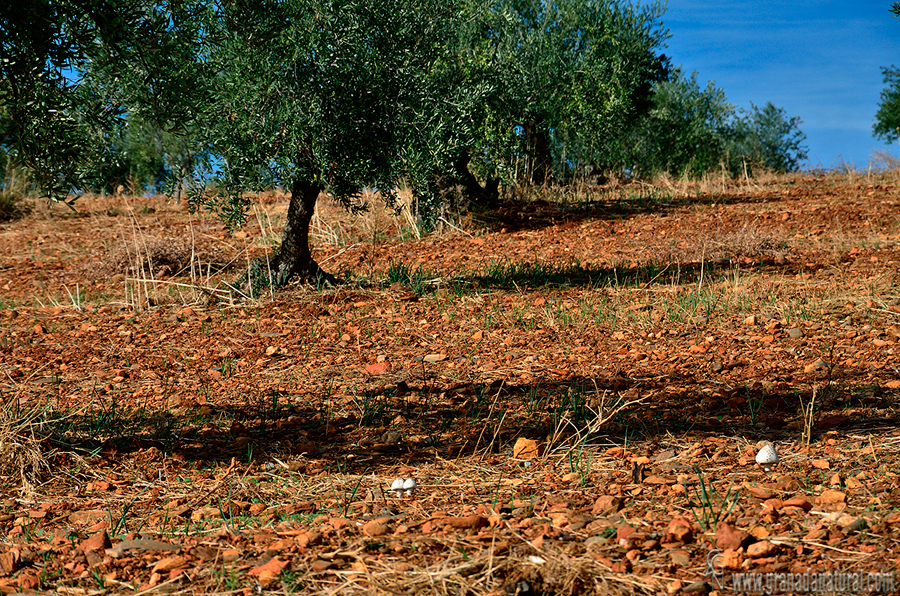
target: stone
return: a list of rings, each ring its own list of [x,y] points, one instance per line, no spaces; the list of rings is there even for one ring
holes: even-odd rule
[[[689,566],[691,561],[690,555],[686,550],[681,549],[670,552],[670,558],[673,564],[683,566]]]
[[[105,551],[106,549],[111,547],[111,543],[106,531],[101,531],[84,540],[79,544],[78,548],[84,553],[92,551]]]
[[[4,552],[0,553],[0,572],[5,575],[12,575],[19,569],[21,560],[20,551],[14,547]]]
[[[608,495],[599,496],[592,507],[592,513],[596,515],[616,513],[624,507],[624,498],[618,496]]]
[[[104,510],[86,510],[82,511],[77,511],[73,512],[68,515],[68,521],[73,524],[82,525],[92,525],[100,521],[108,520],[109,514]]]
[[[265,586],[273,582],[289,564],[287,561],[282,561],[275,557],[268,561],[251,569],[248,573],[257,577],[261,585]]]
[[[793,497],[782,502],[781,507],[777,508],[779,509],[789,507],[796,507],[806,511],[812,510],[812,504],[804,497]]]
[[[446,517],[436,520],[441,524],[446,525],[458,529],[478,529],[487,526],[489,522],[486,517],[479,515],[471,515],[473,516],[461,517]]]
[[[172,555],[159,560],[154,565],[151,571],[154,573],[160,573],[169,572],[173,570],[183,568],[189,566],[184,556],[178,555]]]
[[[812,363],[805,366],[803,371],[807,374],[822,370],[827,370],[830,365],[823,360],[819,359]]]
[[[772,556],[777,552],[777,546],[771,542],[767,541],[760,541],[748,546],[746,551],[748,556],[755,559]]]
[[[748,493],[754,497],[764,500],[771,499],[774,495],[773,491],[767,488],[749,485],[745,485],[748,491]]]
[[[388,525],[379,520],[370,520],[361,527],[363,535],[372,537],[386,535],[389,531]]]
[[[822,505],[830,505],[844,503],[846,500],[846,495],[844,492],[836,490],[824,490],[816,500],[817,504]]]
[[[723,550],[729,549],[736,550],[745,544],[750,537],[747,532],[736,528],[730,524],[726,523],[719,523],[716,529],[716,548]]]
[[[538,442],[534,440],[521,437],[515,442],[513,449],[513,457],[517,459],[531,460],[540,456],[540,446]]]
[[[176,552],[180,550],[180,546],[161,541],[148,539],[138,539],[136,540],[124,540],[118,543],[115,547],[106,549],[106,553],[113,558],[118,558],[124,555],[126,551],[133,550],[149,552],[156,551],[165,551]]]

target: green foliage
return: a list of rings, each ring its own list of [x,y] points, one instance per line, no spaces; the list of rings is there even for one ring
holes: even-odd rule
[[[678,175],[685,174],[696,176],[717,168],[725,158],[728,149],[729,123],[734,117],[734,106],[728,103],[723,91],[709,81],[704,89],[698,84],[696,72],[687,77],[677,68],[670,80],[659,83],[654,87],[653,104],[647,117],[636,128],[628,164],[635,175],[651,175],[658,172],[667,171]]]
[[[135,115],[129,114],[124,117],[124,124],[119,129],[115,138],[110,139],[111,145],[105,159],[96,165],[91,182],[92,189],[113,192],[121,185],[133,191],[165,192],[180,198],[184,185],[198,165],[209,163],[212,158],[209,148],[202,145],[198,135],[173,133]]]
[[[84,187],[84,181],[90,178],[92,165],[104,161],[110,146],[109,139],[118,127],[119,108],[74,77],[83,61],[101,45],[119,46],[136,15],[130,5],[120,6],[113,0],[94,0],[83,3],[71,1],[25,0],[0,5],[0,128],[3,132],[0,143],[15,166],[27,166],[42,194],[58,198],[67,197],[71,191]]]
[[[768,103],[761,109],[752,104],[749,112],[745,112],[732,123],[730,158],[730,169],[734,174],[740,160],[749,170],[757,168],[779,172],[789,172],[798,170],[800,161],[808,156],[802,144],[806,136],[799,130],[800,117],[787,117],[785,110]]]
[[[157,187],[167,179],[170,191],[187,190],[192,205],[218,211],[229,224],[242,222],[249,204],[246,194],[278,186],[291,190],[302,184],[309,198],[324,190],[352,210],[363,188],[377,187],[390,203],[394,188],[411,188],[421,217],[436,213],[446,199],[443,188],[458,181],[471,190],[497,193],[498,184],[568,182],[588,169],[643,175],[665,170],[698,176],[724,164],[734,173],[736,160],[779,170],[795,169],[803,155],[797,119],[768,104],[738,117],[720,89],[674,71],[662,49],[669,34],[661,22],[663,4],[634,5],[624,1],[574,0],[552,3],[535,0],[385,0],[374,4],[355,0],[267,0],[256,3],[211,3],[202,1],[26,0],[0,8],[0,117],[3,148],[15,164],[28,166],[43,194],[61,199],[90,188]]]
[[[884,82],[887,86],[881,91],[879,108],[875,116],[876,121],[873,127],[874,135],[888,143],[896,142],[900,136],[900,70],[896,67],[892,66],[882,69]]]
[[[628,167],[633,175],[643,176],[665,171],[677,175],[698,176],[721,168],[734,176],[758,168],[781,172],[795,171],[806,154],[803,144],[805,136],[799,129],[800,118],[787,116],[785,110],[768,103],[761,109],[752,104],[750,111],[738,110],[727,101],[723,90],[708,82],[705,88],[700,88],[696,72],[687,77],[677,68],[670,80],[659,83],[654,88],[653,105],[647,116],[634,128]]]
[[[695,489],[695,494],[700,504],[699,511],[692,505],[691,510],[695,518],[704,531],[716,531],[718,523],[724,522],[733,510],[740,496],[740,490],[733,492],[734,477],[725,495],[719,495],[710,484],[708,485],[700,469],[695,465],[695,471],[699,480],[700,490]]]
[[[245,193],[278,185],[288,189],[297,180],[324,190],[349,207],[365,186],[377,187],[387,195],[405,183],[418,190],[442,164],[446,149],[467,128],[460,116],[480,93],[478,86],[453,85],[457,69],[451,49],[456,16],[464,7],[459,3],[395,0],[371,4],[352,1],[289,0],[278,3],[224,6],[206,15],[205,35],[200,40],[207,99],[200,107],[198,131],[220,157],[218,197],[203,194],[204,181],[199,179],[190,198],[196,203],[219,210],[229,221],[240,221],[246,207]]]
[[[609,166],[621,163],[627,125],[649,109],[652,84],[665,79],[669,60],[659,51],[669,34],[658,20],[664,9],[659,2],[637,7],[625,2],[602,2],[595,0],[572,0],[552,4],[535,0],[508,0],[491,3],[484,23],[467,46],[473,58],[474,75],[489,82],[492,90],[477,116],[477,134],[468,148],[472,159],[471,166],[483,179],[498,178],[511,182],[543,183],[552,179],[568,182],[573,172],[593,163]]]

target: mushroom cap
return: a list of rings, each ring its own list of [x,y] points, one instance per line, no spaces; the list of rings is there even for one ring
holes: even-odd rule
[[[391,490],[395,491],[400,490],[404,488],[404,480],[401,478],[397,478],[392,482],[391,486]]]
[[[408,478],[403,482],[402,487],[404,489],[409,490],[414,489],[417,485],[416,481],[412,478]]]
[[[778,455],[771,443],[766,442],[761,445],[755,459],[758,464],[764,467],[765,471],[769,471],[771,467],[778,463],[779,459]]]

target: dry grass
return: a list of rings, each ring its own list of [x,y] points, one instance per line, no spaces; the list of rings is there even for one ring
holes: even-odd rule
[[[345,247],[358,243],[370,242],[393,238],[421,237],[421,232],[413,214],[412,200],[410,192],[400,192],[396,207],[388,207],[377,193],[365,192],[356,205],[357,209],[349,212],[324,194],[320,199],[311,224],[311,238],[315,243]]]
[[[42,479],[45,473],[49,471],[48,454],[40,445],[45,433],[45,420],[46,408],[36,404],[21,404],[16,396],[8,396],[0,406],[0,478],[13,485],[18,485],[30,492]]]
[[[24,217],[32,211],[32,202],[25,176],[20,170],[8,169],[5,178],[0,185],[0,222],[12,221]]]

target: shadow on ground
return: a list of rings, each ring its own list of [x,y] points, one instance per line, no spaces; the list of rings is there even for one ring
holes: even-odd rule
[[[97,454],[122,454],[152,447],[183,460],[205,463],[239,461],[290,463],[292,471],[303,472],[309,467],[335,466],[345,473],[361,473],[382,465],[408,464],[507,451],[518,436],[539,439],[562,452],[585,445],[620,445],[685,436],[695,440],[710,435],[744,436],[750,444],[762,439],[777,441],[800,441],[800,402],[809,403],[811,389],[765,389],[758,381],[732,388],[723,383],[716,391],[702,390],[692,375],[649,375],[537,380],[532,383],[511,384],[499,381],[440,387],[428,380],[420,386],[403,382],[364,393],[353,409],[336,414],[308,403],[309,396],[261,395],[251,405],[192,406],[177,414],[169,411],[97,411],[70,417],[50,429],[48,445]],[[900,418],[894,415],[889,391],[845,376],[830,395],[820,394],[822,406],[813,440],[836,428],[862,433],[900,424]],[[598,415],[610,420],[597,425]],[[852,407],[852,416],[841,413]]]

